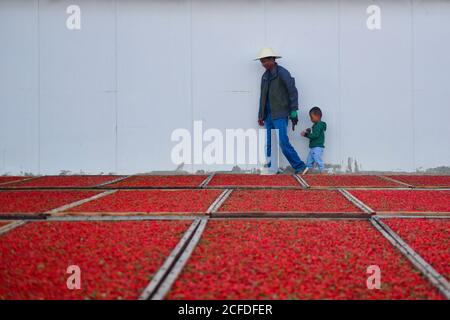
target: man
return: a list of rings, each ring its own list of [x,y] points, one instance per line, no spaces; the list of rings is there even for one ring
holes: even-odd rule
[[[276,55],[271,48],[263,48],[256,60],[260,60],[261,64],[266,70],[262,76],[260,102],[259,107],[258,122],[260,126],[265,126],[267,132],[266,155],[268,159],[267,167],[271,167],[271,129],[278,129],[278,134],[279,144],[284,155],[297,174],[304,170],[306,166],[290,143],[287,132],[288,122],[288,118],[290,118],[294,127],[298,122],[298,92],[295,84],[295,80],[286,69],[277,64],[276,59],[281,58],[281,56]]]

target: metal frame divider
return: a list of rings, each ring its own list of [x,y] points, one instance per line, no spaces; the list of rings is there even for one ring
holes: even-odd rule
[[[373,216],[370,220],[373,226],[395,247],[422,273],[424,277],[428,279],[430,283],[434,286],[444,295],[446,299],[450,299],[450,283],[427,262],[416,252],[396,233],[388,226],[381,221],[377,216]]]
[[[14,221],[4,226],[0,227],[0,235],[2,235],[14,229],[27,223],[27,221],[21,220],[17,221]]]

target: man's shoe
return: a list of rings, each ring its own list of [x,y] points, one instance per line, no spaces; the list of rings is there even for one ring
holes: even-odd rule
[[[295,170],[295,174],[300,174],[307,168],[306,165],[304,165],[298,169]]]
[[[271,162],[268,162],[264,164],[263,167],[266,168],[270,168],[271,166]]]
[[[307,173],[309,170],[309,168],[307,167],[303,170],[302,175],[308,174]]]

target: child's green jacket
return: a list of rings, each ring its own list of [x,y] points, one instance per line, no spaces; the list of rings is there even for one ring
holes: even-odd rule
[[[327,124],[323,121],[319,121],[313,125],[311,129],[311,133],[306,133],[306,137],[310,139],[309,146],[309,148],[320,147],[324,147],[325,137],[324,131],[325,132],[327,128]]]

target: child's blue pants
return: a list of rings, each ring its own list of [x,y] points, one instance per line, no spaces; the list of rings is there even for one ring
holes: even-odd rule
[[[308,168],[312,168],[315,162],[317,164],[320,171],[322,172],[324,168],[324,164],[322,158],[324,148],[322,147],[313,147],[315,148],[311,148],[308,156],[306,165]]]

